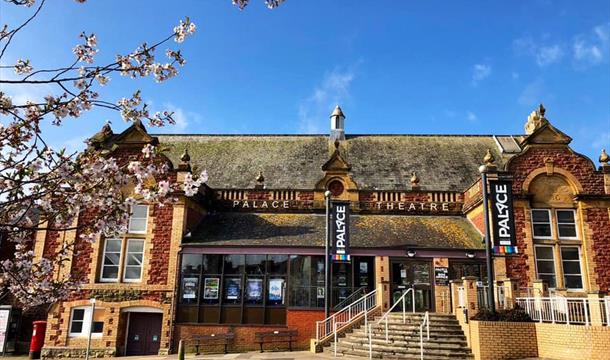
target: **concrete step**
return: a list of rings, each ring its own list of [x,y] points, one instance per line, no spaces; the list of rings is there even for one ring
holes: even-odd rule
[[[391,336],[401,336],[406,337],[417,336],[419,339],[419,328],[414,328],[412,329],[388,329],[387,333]],[[463,330],[453,330],[455,329],[440,330],[430,331],[430,337],[449,336],[464,336]],[[371,331],[373,337],[385,337],[386,332],[385,329],[377,329],[373,328]],[[365,331],[362,327],[358,329],[354,329],[353,333],[365,333]],[[426,334],[425,329],[423,334]]]
[[[403,353],[420,352],[419,342],[416,346],[399,346],[394,343],[384,344],[380,344],[372,344],[372,349],[375,351],[379,351],[393,353]],[[445,348],[441,347],[425,346],[429,344],[424,343],[424,348],[426,353],[433,354],[470,354],[470,349],[463,347]],[[368,350],[369,348],[368,344],[356,344],[345,342],[339,342],[336,349],[351,350],[357,349],[362,350]],[[330,347],[334,349],[334,343]]]
[[[451,350],[465,350],[470,351],[465,342],[446,343],[440,342],[429,342],[425,340],[423,345],[424,349]],[[407,348],[414,348],[419,349],[419,341],[390,341],[390,343],[386,343],[385,340],[374,340],[370,342],[374,346],[389,346]],[[358,339],[345,339],[338,342],[338,346],[340,344],[350,346],[354,348],[358,348],[362,347],[368,349],[368,341],[361,341]]]
[[[408,353],[401,352],[397,353],[376,350],[374,349],[371,354],[372,358],[381,359],[393,359],[416,360],[420,360],[420,354],[419,350]],[[472,354],[432,354],[424,350],[424,359],[429,360],[445,360],[449,359],[454,360],[470,360],[475,358]],[[348,356],[369,357],[369,350],[368,349],[352,349],[354,350],[337,349],[337,356],[350,355]],[[330,354],[334,354],[334,350],[331,346],[330,348],[325,348],[324,352]]]
[[[430,324],[429,328],[431,332],[432,331],[443,330],[449,330],[462,331],[461,325],[457,324]],[[403,330],[409,330],[413,329],[419,331],[420,325],[418,324],[388,323],[387,326],[388,329]],[[385,322],[380,324],[371,324],[371,328],[374,330],[376,329],[385,330],[386,326]],[[424,331],[426,331],[426,327],[424,327]]]
[[[431,333],[430,339],[425,341],[432,344],[446,344],[461,345],[466,346],[467,342],[465,336],[463,337],[455,336],[457,337],[434,337]],[[416,343],[419,347],[419,337],[388,336],[388,340],[393,343],[401,345],[401,346],[408,343]],[[367,335],[361,334],[349,334],[351,335],[339,339],[339,341],[350,341],[363,343],[368,344],[369,339]],[[385,344],[386,343],[385,336],[381,337],[374,337],[370,340],[374,343],[377,342]]]

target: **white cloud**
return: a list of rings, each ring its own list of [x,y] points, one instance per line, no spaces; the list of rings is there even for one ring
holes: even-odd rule
[[[536,55],[536,61],[539,66],[545,66],[556,62],[560,60],[564,53],[559,45],[553,45],[551,46],[544,46],[539,49]]]
[[[472,73],[472,85],[476,85],[481,81],[487,78],[491,75],[492,69],[490,65],[484,64],[476,64],[473,66]]]
[[[610,50],[610,23],[602,24],[594,27],[589,34],[581,34],[576,36],[573,41],[572,47],[574,59],[579,67],[584,67],[599,64],[607,60],[607,55]]]
[[[197,113],[186,111],[182,108],[174,105],[170,103],[164,103],[163,110],[173,112],[173,118],[175,121],[175,125],[166,125],[158,130],[159,132],[168,133],[184,133],[187,129],[192,123],[201,123],[201,116]]]
[[[472,123],[476,122],[478,119],[477,115],[474,113],[470,111],[468,111],[467,114],[467,120]]]
[[[337,69],[325,74],[321,82],[315,87],[310,96],[300,101],[298,110],[299,122],[299,130],[303,133],[327,133],[329,128],[328,121],[329,116],[335,105],[343,103],[351,99],[350,88],[355,76],[355,72],[353,67],[344,71]]]

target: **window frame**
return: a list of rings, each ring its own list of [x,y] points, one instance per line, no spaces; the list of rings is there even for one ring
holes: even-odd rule
[[[541,261],[551,262],[553,265],[553,272],[552,276],[554,277],[554,282],[556,283],[552,287],[551,284],[548,284],[550,289],[554,289],[558,288],[558,277],[556,264],[555,247],[554,245],[542,244],[534,244],[534,259],[536,271],[536,275],[540,280],[540,273],[538,267],[538,262]],[[553,259],[545,259],[539,260],[536,251],[537,247],[546,248],[550,248]],[[543,273],[543,275],[552,275],[547,273]]]
[[[75,338],[88,337],[89,333],[92,329],[92,321],[93,317],[92,310],[92,306],[75,306],[70,309],[70,314],[68,336],[70,338]],[[83,310],[83,319],[78,321],[82,322],[82,326],[81,331],[77,333],[72,331],[74,312],[76,310]],[[102,332],[91,332],[91,338],[102,338],[104,329],[102,326]],[[105,309],[96,307],[94,311],[101,311]]]
[[[531,220],[532,238],[535,239],[550,240],[554,239],[555,231],[554,233],[553,218],[553,214],[555,213],[548,208],[531,208],[530,211]],[[546,211],[548,215],[549,222],[548,223],[551,235],[549,236],[537,236],[535,233],[535,224],[545,224],[547,223],[535,222],[534,219],[534,214],[533,216],[534,211]]]
[[[149,206],[150,205],[144,204],[135,204],[137,205],[133,205],[130,209],[131,213],[129,217],[129,221],[127,231],[128,234],[146,234],[148,229]],[[137,206],[140,207],[145,207],[146,209],[146,214],[144,218],[144,230],[138,231],[133,231],[132,228],[132,220],[134,219],[133,215],[134,213],[133,208]],[[134,218],[137,219],[143,219],[141,218]]]
[[[560,240],[578,240],[580,239],[578,230],[578,226],[577,215],[575,209],[560,208],[556,208],[554,212],[555,218],[555,224],[557,232],[557,239]],[[560,230],[559,229],[559,225],[560,225],[558,213],[558,212],[562,211],[570,211],[573,215],[574,221],[573,223],[576,236],[574,237],[561,236]],[[560,223],[562,224],[572,224],[570,223]]]
[[[99,279],[100,282],[112,283],[116,283],[120,282],[122,266],[123,262],[123,238],[105,238],[103,243],[103,247],[100,270]],[[104,268],[106,265],[104,264],[107,251],[106,252],[108,241],[110,240],[118,240],[120,243],[119,258],[118,269],[116,278],[106,278],[102,275],[104,275]],[[115,253],[117,252],[112,252]]]
[[[564,288],[571,291],[584,291],[585,281],[584,281],[582,260],[581,247],[578,245],[559,245],[559,249],[561,260],[561,268]],[[581,288],[567,288],[566,274],[564,268],[564,262],[562,250],[564,248],[576,248],[578,255],[578,260],[564,260],[570,262],[578,262],[579,266],[579,273],[581,281]],[[577,274],[568,274],[571,276],[575,276]]]
[[[121,257],[122,261],[121,266],[122,264],[122,282],[129,283],[137,283],[141,282],[144,270],[144,263],[146,247],[146,243],[145,239],[141,238],[126,238],[125,245],[123,249],[122,254],[124,253],[124,256]],[[142,258],[140,266],[140,275],[138,279],[127,279],[126,276],[127,271],[127,267],[135,267],[135,265],[128,265],[128,257],[130,253],[128,250],[130,241],[142,241]]]

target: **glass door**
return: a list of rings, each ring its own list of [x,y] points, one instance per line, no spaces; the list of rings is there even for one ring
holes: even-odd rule
[[[415,294],[415,311],[428,311],[433,310],[434,304],[432,294],[431,261],[400,259],[391,259],[391,294],[392,304],[398,300],[407,289],[413,287]],[[406,306],[407,310],[412,309],[412,296],[407,296],[406,301]],[[394,309],[397,311],[402,311],[402,305],[400,304]]]

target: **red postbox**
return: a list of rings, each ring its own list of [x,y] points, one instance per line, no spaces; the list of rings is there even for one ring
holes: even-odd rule
[[[29,356],[30,359],[40,359],[41,354],[41,350],[44,344],[45,335],[47,322],[45,321],[33,321],[33,331],[31,341]]]

